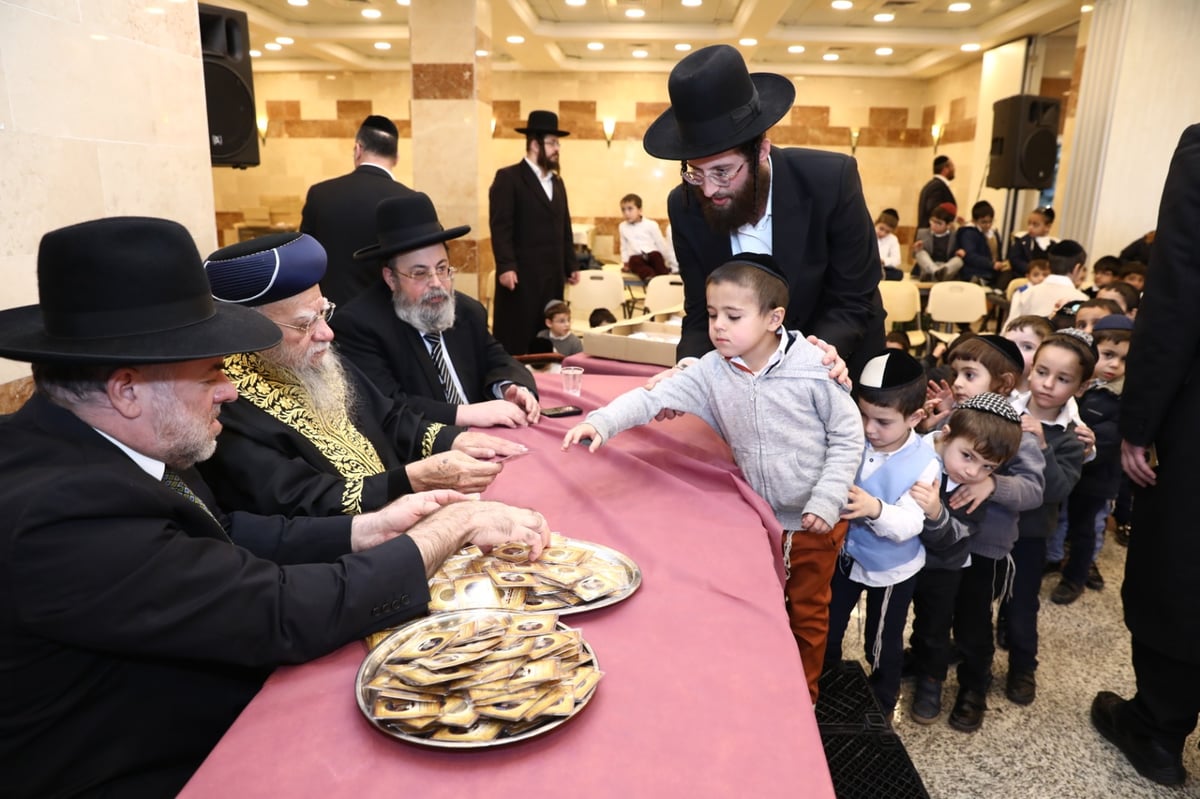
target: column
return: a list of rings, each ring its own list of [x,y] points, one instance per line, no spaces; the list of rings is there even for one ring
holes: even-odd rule
[[[467,236],[449,243],[452,263],[465,273],[455,281],[461,286],[468,281],[476,281],[491,259],[487,219],[487,190],[493,176],[490,163],[486,163],[480,145],[491,137],[491,4],[474,0],[419,0],[410,7],[412,74],[412,152],[414,188],[429,194],[445,227],[468,224],[473,228]],[[489,55],[477,56],[476,51],[489,51]]]

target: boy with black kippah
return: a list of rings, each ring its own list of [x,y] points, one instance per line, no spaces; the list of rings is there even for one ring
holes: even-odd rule
[[[564,436],[563,449],[589,438],[592,453],[618,432],[649,422],[664,408],[695,414],[716,430],[728,443],[748,483],[772,508],[784,530],[783,562],[789,575],[785,589],[789,613],[813,702],[824,661],[829,622],[830,584],[847,524],[838,519],[863,453],[863,430],[853,399],[822,363],[824,352],[798,332],[782,328],[789,294],[787,282],[772,256],[742,252],[712,271],[705,280],[709,335],[715,348],[694,364],[658,381],[652,389],[636,388],[593,412]]]
[[[915,483],[936,484],[941,468],[933,448],[912,430],[924,414],[925,374],[921,363],[903,351],[891,350],[868,361],[853,393],[859,407],[867,444],[842,517],[850,524],[839,565],[833,576],[826,667],[836,666],[841,657],[843,636],[851,613],[864,589],[868,595],[864,654],[872,666],[871,687],[882,709],[891,716],[900,685],[904,627],[918,573],[926,559],[920,540],[925,513],[909,492]]]

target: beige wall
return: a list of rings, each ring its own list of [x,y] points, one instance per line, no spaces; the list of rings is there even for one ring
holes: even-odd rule
[[[100,2],[69,0],[0,1],[0,308],[36,303],[36,254],[41,235],[50,230],[81,221],[112,215],[153,215],[178,220],[190,229],[203,251],[215,243],[204,89],[196,2],[162,3],[163,15],[150,14],[140,0],[107,0]],[[27,365],[0,360],[0,381],[27,374]]]

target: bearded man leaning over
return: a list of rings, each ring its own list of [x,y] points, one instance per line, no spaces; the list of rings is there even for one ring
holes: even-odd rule
[[[432,421],[410,407],[387,398],[332,348],[334,335],[328,324],[336,306],[322,296],[318,281],[325,275],[326,255],[320,244],[306,234],[284,233],[255,239],[218,250],[204,262],[213,296],[222,303],[249,305],[275,324],[283,336],[279,344],[262,352],[231,355],[226,360],[224,369],[238,390],[238,399],[224,408],[217,455],[199,467],[224,507],[267,513],[322,516],[370,511],[405,493],[447,487],[470,493],[483,491],[501,471],[501,464],[479,459],[524,451],[524,445]]]

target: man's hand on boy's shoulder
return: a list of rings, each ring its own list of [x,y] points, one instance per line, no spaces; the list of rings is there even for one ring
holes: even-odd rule
[[[848,389],[852,388],[852,383],[849,377],[847,365],[837,352],[836,346],[825,341],[813,335],[809,335],[806,340],[823,351],[822,365],[830,367],[829,375],[831,379],[840,383]]]

